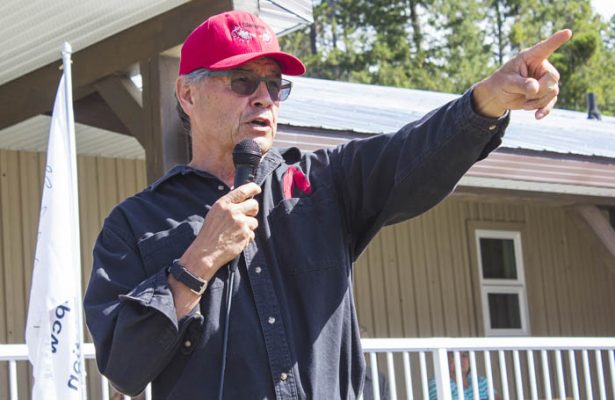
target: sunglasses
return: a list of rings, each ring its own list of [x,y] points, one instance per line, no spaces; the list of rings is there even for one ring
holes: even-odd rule
[[[232,70],[212,71],[206,70],[204,75],[211,76],[226,76],[230,77],[230,86],[232,91],[241,96],[248,96],[253,94],[257,89],[261,82],[265,82],[269,95],[273,101],[283,101],[287,99],[292,89],[292,82],[288,80],[277,77],[261,77],[254,72],[242,70]]]

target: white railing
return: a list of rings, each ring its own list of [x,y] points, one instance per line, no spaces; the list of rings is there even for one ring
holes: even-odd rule
[[[439,338],[417,339],[362,339],[363,347],[368,363],[367,373],[371,375],[371,396],[365,394],[365,398],[382,399],[430,399],[430,395],[443,400],[464,399],[463,391],[456,397],[451,396],[451,386],[463,387],[462,364],[460,355],[468,352],[470,370],[468,374],[471,383],[467,389],[475,399],[479,399],[479,390],[486,389],[489,400],[549,399],[602,400],[615,399],[615,338],[548,338],[525,337],[521,338]],[[0,367],[8,361],[8,394],[10,400],[18,400],[18,383],[17,362],[27,362],[27,347],[22,344],[0,345]],[[98,397],[109,400],[109,384],[103,376],[100,389]],[[83,349],[86,359],[94,358],[93,344],[86,344]],[[151,399],[149,386],[144,395],[145,399]],[[483,384],[486,388],[479,387],[479,379]],[[449,370],[449,352],[452,365]]]
[[[4,362],[8,362],[8,378],[9,400],[18,400],[18,389],[17,362],[28,362],[27,351],[27,346],[24,344],[0,344],[0,365]],[[110,400],[109,383],[107,379],[101,376],[100,383],[100,398],[103,400]],[[83,348],[84,350],[84,359],[95,359],[95,350],[92,343],[85,343]],[[151,400],[151,388],[149,384],[143,395],[144,400]],[[122,396],[124,400],[130,399],[130,396]],[[89,371],[91,372],[98,373],[98,371]],[[0,390],[0,398],[2,394]]]
[[[520,338],[440,338],[418,339],[363,339],[363,349],[370,363],[369,371],[372,375],[372,394],[374,399],[385,397],[392,400],[400,399],[430,399],[430,385],[432,396],[442,400],[463,399],[463,392],[457,397],[451,396],[451,385],[463,387],[461,369],[460,352],[468,352],[470,368],[470,388],[466,389],[476,399],[480,398],[478,383],[480,375],[485,382],[488,399],[567,399],[600,400],[615,399],[615,338],[550,338],[524,337]],[[378,385],[384,378],[377,379],[379,369],[385,370],[388,390],[384,393]],[[452,353],[450,371],[448,352]],[[385,369],[380,369],[379,365],[386,365]]]

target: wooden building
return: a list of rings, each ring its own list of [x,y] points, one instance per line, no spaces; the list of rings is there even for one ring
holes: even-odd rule
[[[410,221],[386,228],[378,235],[358,261],[355,270],[355,295],[360,321],[374,337],[401,337],[518,335],[533,336],[611,336],[615,334],[615,322],[611,316],[615,301],[615,259],[613,249],[612,207],[615,201],[615,157],[614,118],[605,118],[602,122],[584,120],[584,114],[557,110],[549,119],[541,122],[523,121],[523,115],[514,115],[504,146],[472,168],[451,196],[427,213]],[[0,324],[0,341],[4,343],[23,343],[45,155],[41,152],[2,149],[0,153],[1,274],[2,302]],[[85,285],[91,269],[91,249],[104,218],[115,204],[147,185],[145,154],[137,143],[107,132],[96,132],[107,140],[109,148],[99,145],[99,155],[85,154],[78,156],[83,274]],[[326,128],[327,120],[343,120],[342,103],[333,106],[334,93],[374,98],[374,92],[389,98],[397,89],[298,78],[293,96],[284,107],[277,144],[281,146],[292,144],[307,150],[337,144],[369,133],[348,130],[352,127],[368,126],[355,116],[349,119],[347,130]],[[568,141],[582,140],[585,133],[598,136],[604,129],[602,141],[589,146],[596,156],[568,154],[505,147],[508,141],[521,140],[515,133],[524,123],[539,124],[543,135],[567,135],[559,125],[561,117],[571,121],[571,126],[589,126],[598,132],[585,132],[580,128]],[[293,114],[294,108],[310,109],[312,90],[324,96],[322,111],[315,110],[317,126],[305,126]],[[422,103],[421,96],[428,97],[438,94],[405,90],[398,95],[411,97]],[[449,95],[440,95],[445,102]]]
[[[375,337],[485,336],[494,335],[555,336],[613,336],[615,332],[615,230],[615,117],[589,122],[582,113],[557,110],[543,122],[533,121],[531,115],[516,111],[502,147],[471,169],[451,195],[434,209],[413,220],[383,229],[356,264],[354,290],[360,322]],[[206,16],[247,2],[202,1],[176,2],[180,4],[128,26],[75,52],[74,62],[81,228],[81,247],[84,287],[91,271],[91,250],[104,218],[115,204],[141,189],[168,168],[187,157],[187,138],[180,133],[173,102],[168,96],[177,66],[176,50],[167,51],[182,41],[192,27]],[[59,76],[57,61],[0,80],[0,343],[23,343],[43,175],[48,117]],[[452,95],[301,78],[296,78],[292,96],[283,104],[277,141],[279,147],[296,146],[307,150],[336,145],[355,138],[391,132],[456,96]],[[6,368],[0,366],[0,388],[6,387]],[[181,31],[165,30],[166,26],[181,26]],[[29,380],[24,367],[22,380]]]

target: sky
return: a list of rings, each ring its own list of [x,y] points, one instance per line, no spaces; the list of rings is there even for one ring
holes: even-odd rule
[[[605,19],[610,19],[613,14],[615,14],[615,0],[592,0],[591,2],[594,9],[598,12],[603,15]]]

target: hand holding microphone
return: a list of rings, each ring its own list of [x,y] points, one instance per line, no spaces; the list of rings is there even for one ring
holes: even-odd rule
[[[260,148],[256,142],[250,139],[246,139],[236,145],[233,151],[233,159],[236,171],[234,189],[216,201],[210,209],[205,219],[201,230],[193,242],[180,259],[180,263],[187,268],[194,274],[208,280],[223,266],[238,256],[254,237],[254,232],[258,226],[257,216],[259,209],[258,202],[252,198],[261,192],[261,187],[253,183],[258,165],[262,157]]]

